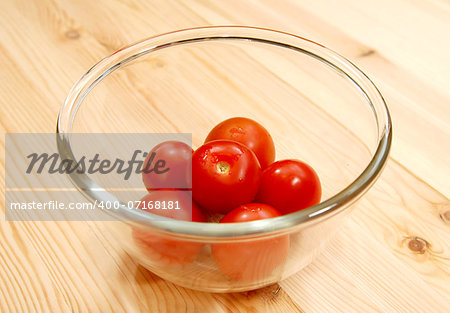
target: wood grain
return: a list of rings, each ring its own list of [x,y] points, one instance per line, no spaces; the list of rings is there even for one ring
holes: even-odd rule
[[[0,222],[0,312],[327,312],[447,312],[450,307],[450,252],[448,247],[450,218],[450,192],[448,155],[450,150],[450,69],[448,61],[449,41],[444,39],[450,31],[448,2],[439,0],[415,1],[273,1],[85,1],[10,1],[0,2],[0,78],[0,127],[2,134],[10,132],[53,132],[59,107],[72,84],[97,61],[123,46],[152,35],[181,28],[218,24],[254,25],[288,31],[323,43],[354,61],[375,81],[388,102],[393,118],[395,136],[391,160],[381,178],[359,204],[354,214],[326,251],[306,269],[279,285],[252,292],[235,294],[210,294],[183,289],[159,278],[138,265],[112,240],[104,224],[99,222]],[[209,127],[208,121],[194,120],[199,134]],[[0,153],[0,176],[5,176],[4,153]],[[5,190],[2,186],[0,193],[4,200]],[[3,150],[5,137],[0,136]],[[303,83],[299,78],[291,83]]]
[[[404,312],[417,312],[428,311],[445,312],[450,300],[448,292],[450,260],[450,254],[447,243],[450,239],[447,222],[441,213],[448,211],[448,200],[403,169],[398,163],[391,161],[388,165],[383,176],[370,192],[357,205],[357,209],[343,231],[339,234],[331,247],[305,270],[294,278],[281,283],[282,287],[296,300],[305,303],[305,311],[326,311],[331,307],[338,312]],[[352,300],[345,303],[338,301],[344,291],[352,294]],[[316,288],[325,288],[318,293]],[[322,299],[316,301],[317,296]],[[324,283],[317,284],[318,280]],[[313,297],[314,301],[309,304]]]

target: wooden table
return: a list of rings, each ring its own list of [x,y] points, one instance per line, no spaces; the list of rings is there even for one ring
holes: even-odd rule
[[[183,289],[161,279],[134,263],[126,253],[109,241],[101,227],[88,223],[52,222],[0,222],[0,312],[257,312],[450,312],[450,202],[449,158],[450,152],[450,3],[445,0],[390,0],[368,1],[349,0],[335,1],[316,0],[294,1],[202,1],[116,1],[4,0],[0,5],[1,80],[0,89],[1,132],[53,132],[59,108],[72,84],[94,63],[121,47],[152,35],[189,27],[220,24],[261,26],[294,33],[325,44],[358,64],[377,84],[390,107],[394,125],[394,139],[390,161],[381,178],[361,202],[349,221],[328,249],[303,271],[275,286],[245,293],[229,294],[210,294]],[[2,152],[0,174],[5,175],[4,156]],[[0,192],[4,198],[5,190],[3,185]]]

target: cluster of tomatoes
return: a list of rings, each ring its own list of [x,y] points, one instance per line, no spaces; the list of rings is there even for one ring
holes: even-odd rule
[[[208,217],[222,216],[219,223],[237,223],[277,217],[307,208],[318,203],[321,197],[321,185],[316,172],[307,164],[298,160],[282,160],[275,162],[275,147],[272,138],[267,130],[254,120],[239,117],[226,120],[214,127],[208,135],[203,145],[194,151],[185,143],[174,141],[164,142],[153,148],[144,164],[150,162],[151,156],[164,160],[169,170],[161,174],[143,172],[143,181],[149,192],[141,201],[140,209],[152,208],[151,213],[180,220],[199,222],[208,222]],[[217,265],[226,275],[235,280],[254,280],[266,277],[285,260],[289,246],[288,235],[275,238],[241,242],[218,243],[211,246],[212,254]],[[132,233],[136,241],[151,257],[167,264],[185,265],[195,260],[202,249],[202,244],[161,237],[135,228]],[[170,204],[176,210],[160,206]],[[159,210],[152,209],[157,202]]]

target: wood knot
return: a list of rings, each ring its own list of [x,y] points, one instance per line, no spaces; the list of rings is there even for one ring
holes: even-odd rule
[[[444,222],[449,223],[450,221],[450,211],[445,211],[447,212],[444,212],[440,214],[441,218]]]
[[[408,243],[408,248],[412,251],[419,254],[424,254],[426,251],[430,246],[430,244],[425,240],[419,237],[414,237],[410,239]]]
[[[369,49],[362,51],[359,55],[359,57],[367,57],[376,53],[377,52],[373,49]]]
[[[66,31],[64,35],[67,39],[74,40],[78,39],[80,37],[80,33],[77,30],[71,29],[67,31]]]

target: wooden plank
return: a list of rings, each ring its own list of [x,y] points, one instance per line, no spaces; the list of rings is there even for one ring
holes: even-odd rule
[[[309,266],[297,275],[281,283],[284,290],[298,303],[302,303],[302,309],[306,312],[315,312],[320,311],[335,312],[447,312],[450,302],[439,293],[425,283],[411,268],[405,267],[403,263],[385,248],[381,242],[374,239],[371,235],[366,233],[358,221],[351,220],[337,237],[331,246]]]
[[[302,308],[307,312],[330,310],[334,312],[371,312],[423,312],[424,308],[437,312],[445,312],[450,306],[450,296],[448,289],[450,282],[450,251],[447,244],[450,239],[448,216],[450,205],[448,199],[444,197],[412,175],[396,162],[391,161],[384,172],[382,178],[357,205],[351,219],[323,255],[304,270],[281,284],[287,293],[296,301],[303,304]],[[351,301],[342,298],[342,290],[351,295]]]
[[[447,244],[450,240],[449,223],[450,202],[448,198],[435,191],[396,162],[391,161],[379,181],[360,203],[360,209],[355,212],[355,220],[370,233],[372,237],[387,247],[397,257],[402,261],[403,265],[412,269],[427,283],[433,287],[450,301],[449,287],[450,281],[450,250]]]
[[[276,285],[251,292],[230,294],[212,294],[193,291],[176,286],[152,274],[135,263],[118,245],[117,241],[112,240],[106,229],[99,223],[62,222],[57,224],[41,222],[9,222],[1,221],[0,267],[2,271],[0,302],[0,309],[4,312],[44,311],[139,312],[157,311],[164,312],[247,312],[264,310],[264,312],[301,312],[300,308],[281,290]]]

